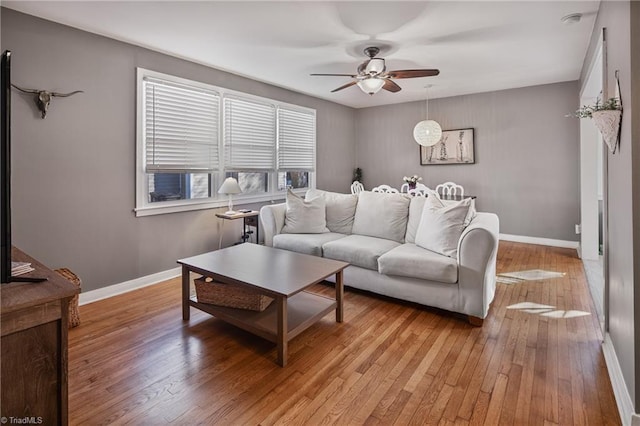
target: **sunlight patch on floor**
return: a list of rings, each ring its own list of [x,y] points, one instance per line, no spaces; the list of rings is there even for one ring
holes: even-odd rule
[[[558,319],[563,319],[573,318],[591,315],[591,313],[577,310],[557,310],[555,306],[541,304],[530,302],[523,302],[507,306],[507,309],[521,310],[521,311],[533,314],[537,314],[546,317]]]
[[[535,270],[530,270],[498,274],[496,278],[498,283],[509,284],[518,284],[524,281],[535,281],[562,277],[567,274],[563,272],[548,271],[539,269],[533,269]]]
[[[556,307],[550,305],[546,305],[530,302],[522,302],[520,303],[514,304],[507,307],[507,309],[516,309],[520,310],[535,309],[552,309]]]
[[[587,316],[591,313],[582,311],[574,310],[562,311],[564,310],[558,310],[556,311],[542,313],[541,316],[553,318],[574,318],[578,317]]]

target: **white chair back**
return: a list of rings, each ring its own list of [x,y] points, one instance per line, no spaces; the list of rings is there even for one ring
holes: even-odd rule
[[[453,182],[446,182],[436,186],[436,191],[439,195],[447,197],[452,196],[464,196],[464,188],[460,185]]]
[[[409,189],[408,191],[408,195],[413,196],[429,197],[428,196],[428,194],[426,190],[422,189],[414,188],[416,189]]]
[[[396,189],[387,185],[383,184],[373,188],[371,192],[386,193],[398,193],[400,192]]]
[[[418,183],[415,189],[409,189],[408,194],[408,195],[413,196],[419,196],[428,197],[430,193],[434,193],[434,191],[425,185],[423,184]],[[440,198],[439,194],[435,192],[435,195],[439,198]]]
[[[364,187],[362,183],[356,180],[351,184],[351,193],[353,194],[357,194],[362,191],[364,191]]]

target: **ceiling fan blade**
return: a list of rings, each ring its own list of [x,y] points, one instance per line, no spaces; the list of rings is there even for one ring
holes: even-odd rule
[[[357,75],[351,74],[340,74],[322,73],[313,73],[309,75],[312,76],[341,76],[355,78],[357,77]]]
[[[385,77],[392,78],[400,79],[405,78],[416,78],[421,77],[436,76],[440,73],[438,69],[416,69],[414,70],[399,70],[389,71],[384,74]]]
[[[400,86],[391,80],[389,79],[385,79],[385,82],[382,88],[386,90],[394,93],[398,92],[402,90]]]
[[[335,92],[339,91],[352,86],[358,83],[356,82],[358,81],[353,81],[351,82],[346,84],[335,89],[331,91],[332,93]]]

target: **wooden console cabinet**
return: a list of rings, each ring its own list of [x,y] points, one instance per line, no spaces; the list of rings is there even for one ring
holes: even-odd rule
[[[24,422],[25,417],[29,418],[27,423],[47,425],[64,425],[68,423],[67,342],[68,302],[79,291],[77,287],[53,271],[14,247],[11,260],[29,262],[36,270],[24,276],[47,277],[46,281],[38,283],[10,283],[0,285],[0,324],[1,336],[0,349],[1,353],[0,398],[0,414],[7,424],[11,424],[13,419],[20,419],[19,423]]]

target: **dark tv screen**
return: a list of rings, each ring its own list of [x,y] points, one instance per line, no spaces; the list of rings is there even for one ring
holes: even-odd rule
[[[0,105],[1,111],[0,115],[1,127],[0,170],[0,177],[2,181],[0,185],[1,194],[0,201],[1,218],[0,223],[1,255],[0,261],[1,283],[6,283],[11,282],[11,196],[11,96],[10,62],[11,56],[11,51],[6,51],[2,53],[1,66],[1,103]]]

